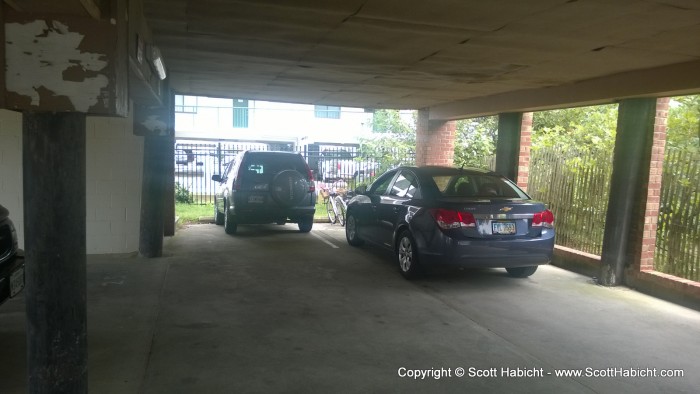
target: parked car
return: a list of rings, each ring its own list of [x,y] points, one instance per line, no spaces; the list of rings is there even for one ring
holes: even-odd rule
[[[0,304],[4,303],[7,299],[15,297],[21,292],[25,285],[24,262],[22,251],[18,249],[17,236],[14,225],[9,218],[9,211],[0,204]]]
[[[302,156],[298,153],[265,151],[245,151],[238,154],[226,167],[222,175],[212,175],[212,180],[219,183],[218,191],[215,200],[215,222],[219,225],[223,224],[227,234],[235,234],[239,224],[257,224],[276,223],[281,225],[290,222],[297,223],[301,232],[308,232],[312,229],[316,200],[315,186],[312,173]]]
[[[335,151],[323,152],[321,157],[318,162],[319,174],[319,178],[325,182],[331,182],[339,180],[349,180],[354,179],[360,182],[374,176],[376,171],[379,167],[379,164],[373,161],[354,158],[351,153],[341,150]]]
[[[553,215],[542,202],[534,201],[511,181],[495,173],[476,169],[460,169],[445,167],[401,167],[385,173],[375,180],[368,189],[361,187],[356,190],[357,195],[349,201],[346,216],[346,237],[349,245],[358,246],[367,241],[393,250],[401,273],[407,278],[415,278],[425,269],[442,266],[465,267],[504,267],[511,276],[524,277],[532,275],[539,265],[550,263],[553,252],[555,235]]]

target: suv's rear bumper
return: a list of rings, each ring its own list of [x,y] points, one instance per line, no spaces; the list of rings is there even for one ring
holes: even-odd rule
[[[234,193],[234,204],[230,209],[230,213],[236,222],[242,224],[261,224],[272,223],[284,220],[295,222],[302,218],[314,217],[315,209],[315,193],[310,193],[305,199],[305,204],[291,207],[285,207],[278,205],[272,201],[270,197],[266,196],[264,203],[248,203],[249,192]]]

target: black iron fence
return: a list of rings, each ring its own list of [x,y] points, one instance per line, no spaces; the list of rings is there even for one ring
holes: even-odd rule
[[[175,167],[176,201],[198,204],[212,204],[219,184],[211,180],[212,175],[221,174],[229,162],[240,152],[246,150],[291,151],[300,153],[304,157],[313,173],[319,190],[333,183],[342,182],[348,188],[353,189],[362,184],[369,184],[379,175],[389,169],[401,165],[413,165],[415,161],[415,153],[395,149],[386,149],[378,154],[369,155],[359,146],[342,146],[311,144],[298,149],[287,143],[177,143],[175,147]]]

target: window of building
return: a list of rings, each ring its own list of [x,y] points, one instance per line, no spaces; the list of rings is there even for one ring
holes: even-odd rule
[[[315,108],[315,117],[317,118],[340,119],[340,107],[336,106],[332,106],[316,105]]]
[[[233,128],[248,128],[249,108],[248,100],[242,99],[233,99]]]
[[[197,109],[198,105],[196,96],[191,96],[175,95],[175,112],[180,113],[197,113]]]

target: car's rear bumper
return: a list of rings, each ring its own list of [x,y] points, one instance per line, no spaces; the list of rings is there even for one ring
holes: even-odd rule
[[[4,263],[0,269],[0,305],[8,299],[18,294],[24,287],[25,280],[24,269],[24,257],[20,254],[14,256],[8,261]],[[12,282],[14,282],[14,286],[17,293],[13,295],[11,292],[12,288]],[[21,286],[18,289],[17,286]]]
[[[554,246],[554,230],[543,232],[541,237],[531,238],[521,238],[505,240],[490,240],[476,239],[464,240],[451,238],[443,234],[434,238],[420,250],[421,263],[425,265],[485,268],[502,268],[541,265],[551,262]]]

